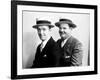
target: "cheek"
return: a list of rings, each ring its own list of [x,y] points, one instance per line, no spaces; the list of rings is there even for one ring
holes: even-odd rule
[[[71,30],[67,30],[67,33],[70,34],[71,32]]]
[[[43,32],[45,33],[43,34],[45,34],[49,35],[50,33],[51,32],[47,30]]]
[[[41,36],[41,32],[39,31],[38,30],[38,35]]]
[[[59,34],[61,32],[59,29]]]
[[[70,33],[70,30],[68,29],[63,31],[65,32],[63,33],[67,33],[66,34]]]

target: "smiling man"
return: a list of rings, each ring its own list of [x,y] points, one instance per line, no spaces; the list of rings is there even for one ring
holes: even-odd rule
[[[38,34],[40,39],[42,42],[41,43],[37,48],[36,55],[35,56],[35,60],[33,62],[32,68],[36,68],[49,67],[54,67],[59,65],[59,49],[56,42],[55,42],[51,36],[50,32],[51,34],[51,28],[53,28],[54,27],[49,20],[39,19],[38,21],[37,19],[36,25],[33,26],[33,28],[37,29]]]
[[[60,38],[57,42],[60,48],[60,52],[62,56],[61,55],[60,62],[60,66],[81,66],[82,64],[82,55],[83,53],[82,48],[82,44],[75,38],[71,35],[72,30],[75,28],[76,28],[76,26],[72,21],[68,19],[63,18],[59,20],[60,21],[54,24],[59,28],[59,32],[61,39]]]

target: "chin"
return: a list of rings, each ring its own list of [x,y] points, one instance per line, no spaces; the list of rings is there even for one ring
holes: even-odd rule
[[[62,39],[66,39],[66,36],[61,36]]]
[[[46,39],[43,38],[39,38],[43,41]]]
[[[45,41],[43,40],[45,39],[41,38],[42,41]]]
[[[61,35],[61,38],[65,38],[65,35]]]
[[[65,37],[61,37],[61,39],[65,39]]]

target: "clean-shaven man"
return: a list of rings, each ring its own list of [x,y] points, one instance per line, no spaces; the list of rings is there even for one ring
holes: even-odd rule
[[[82,53],[83,55],[82,47],[82,43],[71,35],[71,31],[72,32],[75,27],[76,29],[76,25],[70,20],[65,18],[63,18],[58,21],[60,22],[56,22],[55,25],[59,28],[59,32],[61,39],[60,38],[57,42],[60,48],[60,52],[62,56],[61,55],[60,62],[60,66],[81,66],[82,64]]]
[[[57,44],[53,39],[51,36],[50,31],[51,33],[51,28],[53,28],[54,27],[49,20],[45,19],[47,20],[43,19],[39,19],[36,21],[36,25],[33,26],[33,28],[37,29],[38,34],[41,41],[42,41],[41,44],[38,45],[35,56],[35,60],[33,62],[32,68],[36,68],[51,67],[57,67],[59,64],[59,58],[60,54],[59,53],[59,49]]]

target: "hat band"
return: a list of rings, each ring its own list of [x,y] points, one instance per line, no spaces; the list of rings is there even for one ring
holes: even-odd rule
[[[46,20],[40,20],[42,21],[37,21],[37,24],[51,24],[51,22]]]
[[[67,19],[61,19],[58,21],[61,21],[72,22],[71,20]]]
[[[60,21],[60,23],[72,24],[72,22],[66,21]]]

